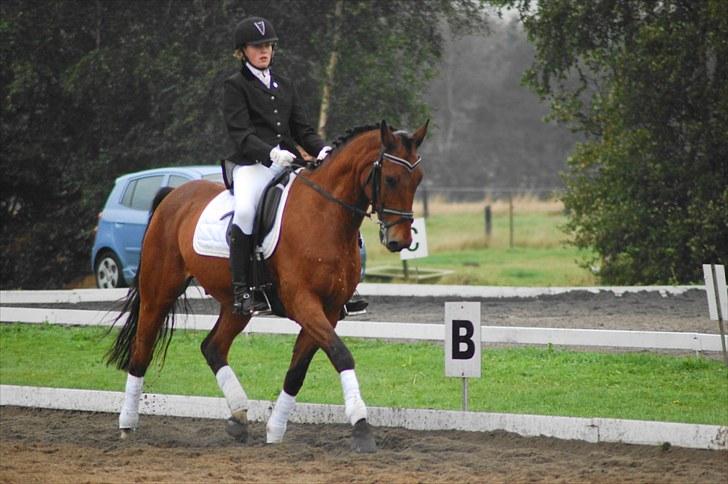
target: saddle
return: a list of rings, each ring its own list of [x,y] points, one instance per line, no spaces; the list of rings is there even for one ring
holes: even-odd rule
[[[250,283],[253,289],[254,303],[253,316],[274,314],[281,317],[288,317],[287,313],[275,290],[274,283],[267,268],[263,251],[263,241],[274,227],[278,210],[284,191],[292,178],[291,174],[300,168],[300,166],[293,166],[285,169],[268,183],[264,190],[254,218],[254,226],[253,240],[255,249],[251,255],[250,268]],[[356,295],[344,305],[340,319],[344,319],[347,315],[351,316],[365,314],[368,302]],[[230,216],[226,236],[229,244],[230,231],[232,226],[232,212],[224,216]],[[226,185],[232,192],[233,188],[226,181]]]

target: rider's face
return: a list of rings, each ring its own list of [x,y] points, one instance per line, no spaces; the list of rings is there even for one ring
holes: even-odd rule
[[[273,44],[269,42],[256,45],[245,45],[243,49],[245,56],[250,64],[259,69],[265,69],[269,67],[273,56]]]

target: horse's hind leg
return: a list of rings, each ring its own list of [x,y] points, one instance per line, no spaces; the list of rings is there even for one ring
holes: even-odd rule
[[[295,405],[295,399],[303,384],[310,363],[318,348],[314,340],[302,329],[298,335],[294,348],[291,362],[285,378],[283,387],[276,402],[266,425],[266,443],[280,443],[285,435],[288,418]]]
[[[247,411],[249,404],[247,395],[234,372],[228,364],[228,355],[230,347],[234,339],[245,328],[251,316],[240,316],[233,313],[230,305],[222,304],[220,315],[213,329],[201,344],[201,350],[208,364],[215,375],[219,386],[225,397],[231,412],[231,416],[228,420],[226,430],[235,439],[244,443],[247,439]]]
[[[182,293],[188,284],[181,272],[175,278],[171,271],[166,273],[156,272],[145,274],[145,279],[136,294],[137,302],[136,310],[130,314],[130,318],[136,317],[136,325],[131,343],[131,348],[129,360],[127,367],[128,374],[125,388],[125,397],[119,417],[119,426],[122,438],[126,437],[129,431],[137,428],[139,419],[139,404],[143,386],[144,376],[152,359],[155,347],[160,341],[159,334],[178,296]],[[154,283],[156,291],[153,298],[151,292],[145,289]],[[164,276],[166,284],[162,285],[157,274]]]

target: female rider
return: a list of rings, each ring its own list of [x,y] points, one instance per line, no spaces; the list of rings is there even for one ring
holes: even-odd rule
[[[293,83],[270,69],[278,38],[271,23],[262,17],[249,17],[239,22],[234,33],[235,57],[242,62],[241,69],[224,82],[224,116],[228,133],[234,149],[224,165],[225,179],[230,181],[230,167],[235,203],[230,238],[230,255],[234,300],[234,312],[247,316],[253,312],[253,301],[249,279],[250,255],[253,249],[253,223],[258,202],[267,183],[300,156],[281,146],[282,141],[291,139],[320,160],[331,150],[318,135],[308,121]]]

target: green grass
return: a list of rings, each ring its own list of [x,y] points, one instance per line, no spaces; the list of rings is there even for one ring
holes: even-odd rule
[[[483,353],[483,378],[470,380],[470,409],[476,411],[635,419],[728,425],[728,371],[720,362],[702,358],[669,356],[646,353],[605,353],[579,352],[548,348],[492,349],[485,346]],[[113,340],[100,328],[71,328],[46,325],[1,324],[0,329],[0,383],[8,384],[123,391],[126,374],[104,365],[102,356]],[[373,406],[459,410],[461,405],[461,380],[445,377],[442,345],[427,343],[387,343],[369,340],[346,339],[357,361],[357,371],[365,401]],[[251,399],[274,400],[280,390],[292,349],[293,336],[241,335],[231,349],[230,361]],[[160,372],[158,363],[149,368],[145,381],[145,391],[153,393],[222,396],[199,350],[199,344],[204,336],[201,332],[179,331],[174,336],[164,368]],[[343,403],[338,377],[324,355],[319,353],[314,360],[298,400],[302,402]]]
[[[447,269],[455,272],[444,277],[437,283],[448,284],[520,286],[588,286],[597,284],[596,277],[578,264],[589,254],[566,244],[566,235],[558,229],[567,219],[559,212],[514,213],[514,247],[510,248],[509,214],[493,214],[493,228],[491,238],[485,236],[483,212],[448,213],[432,214],[426,221],[429,257],[409,261],[409,267],[413,272],[415,267]],[[399,254],[389,253],[378,241],[378,225],[368,220],[362,225],[362,233],[367,246],[368,267],[387,266],[402,267]]]

